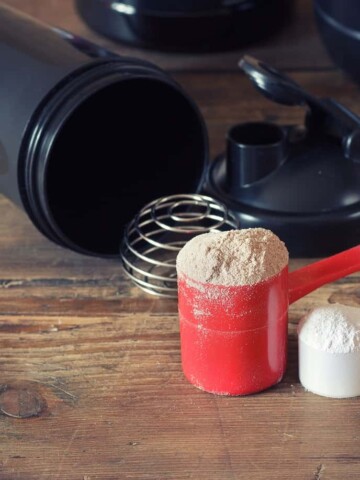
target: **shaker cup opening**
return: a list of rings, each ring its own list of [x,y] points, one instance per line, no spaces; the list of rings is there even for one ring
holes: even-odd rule
[[[145,60],[120,56],[86,40],[63,30],[49,28],[6,6],[0,6],[0,20],[1,52],[0,59],[2,99],[0,121],[0,144],[6,153],[6,164],[1,169],[0,190],[26,212],[35,227],[46,237],[59,245],[80,253],[108,257],[120,257],[120,246],[124,225],[147,203],[162,196],[179,193],[193,193],[201,188],[208,156],[208,140],[204,121],[196,105],[181,87],[165,71]]]
[[[102,88],[86,98],[72,110],[59,129],[48,156],[45,173],[45,192],[48,214],[57,233],[64,243],[80,252],[106,256],[118,255],[123,228],[143,205],[159,196],[187,192],[197,191],[203,173],[207,147],[203,123],[193,105],[181,91],[169,84],[153,79],[139,77],[118,81]]]

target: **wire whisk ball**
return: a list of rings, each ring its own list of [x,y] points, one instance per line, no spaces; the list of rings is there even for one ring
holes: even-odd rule
[[[208,196],[199,194],[180,194],[159,198],[144,206],[129,224],[125,230],[120,253],[122,262],[125,272],[137,286],[148,293],[159,296],[177,298],[176,258],[178,253],[185,244],[193,237],[203,233],[221,231],[237,228],[237,220],[222,203]]]

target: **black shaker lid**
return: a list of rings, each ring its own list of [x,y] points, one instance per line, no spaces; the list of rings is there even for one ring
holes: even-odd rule
[[[320,256],[332,254],[360,243],[360,117],[333,99],[315,97],[282,73],[254,58],[245,55],[239,65],[259,92],[277,103],[288,105],[302,105],[307,108],[304,125],[278,125],[261,122],[241,124],[229,130],[227,152],[210,165],[208,193],[218,198],[235,212],[243,228],[260,226],[271,229],[285,242],[292,256]]]

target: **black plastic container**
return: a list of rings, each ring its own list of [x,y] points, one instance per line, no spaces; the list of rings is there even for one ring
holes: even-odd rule
[[[315,14],[321,36],[327,49],[335,63],[355,80],[360,83],[360,2],[357,0],[314,0]]]
[[[208,155],[208,142],[203,120],[196,106],[180,87],[163,71],[151,64],[135,59],[118,57],[68,33],[48,28],[21,14],[0,6],[0,99],[0,191],[24,208],[36,227],[50,239],[61,245],[82,253],[104,256],[117,256],[123,227],[145,203],[162,195],[195,191],[201,183]]]
[[[147,48],[177,51],[199,51],[218,50],[230,48],[262,38],[274,32],[288,20],[289,15],[293,0],[127,0],[123,1],[103,0],[76,0],[78,11],[91,28],[111,38],[127,43]]]

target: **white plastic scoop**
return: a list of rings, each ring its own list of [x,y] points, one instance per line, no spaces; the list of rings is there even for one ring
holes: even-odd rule
[[[360,395],[360,309],[342,305],[330,305],[323,307],[316,308],[303,318],[299,325],[298,331],[299,337],[299,377],[304,388],[316,394],[328,397],[337,398],[355,397]]]

